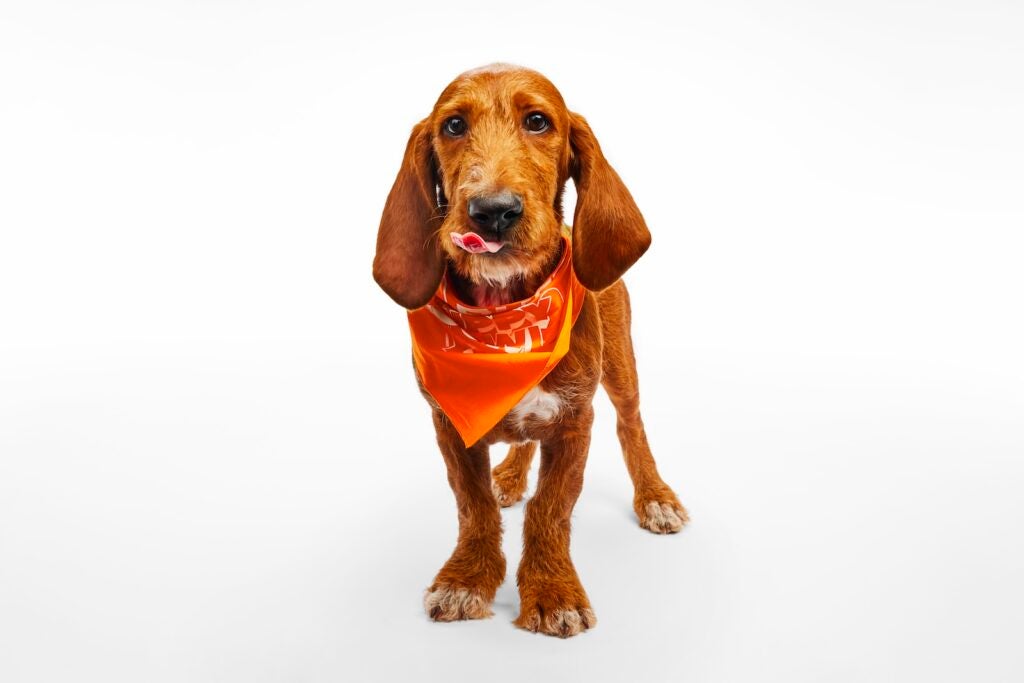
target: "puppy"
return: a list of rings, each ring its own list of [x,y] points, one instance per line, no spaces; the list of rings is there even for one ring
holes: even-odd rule
[[[617,411],[618,435],[635,492],[633,505],[641,526],[655,533],[676,533],[689,518],[674,492],[659,476],[640,417],[638,383],[630,333],[630,305],[622,274],[647,250],[651,238],[640,211],[583,117],[568,110],[558,90],[542,74],[500,63],[461,74],[441,94],[429,116],[415,126],[381,218],[373,267],[374,279],[394,301],[409,310],[414,366],[421,391],[433,410],[434,428],[458,507],[459,533],[455,549],[426,592],[425,609],[436,622],[486,617],[505,574],[499,506],[509,506],[523,498],[529,468],[538,443],[542,457],[537,489],[526,505],[523,552],[517,575],[521,604],[516,626],[564,638],[592,628],[597,621],[569,554],[570,514],[581,491],[593,417],[592,398],[601,382]],[[570,236],[563,224],[562,194],[571,177],[579,195]],[[491,472],[488,447],[498,441],[512,444],[506,459]]]

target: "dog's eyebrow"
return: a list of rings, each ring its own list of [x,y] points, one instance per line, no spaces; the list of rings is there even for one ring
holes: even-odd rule
[[[547,101],[536,98],[529,98],[531,99],[517,105],[520,110],[529,112],[538,111],[544,113],[553,113],[558,110]]]
[[[536,91],[530,92],[521,91],[514,94],[512,98],[512,103],[518,110],[538,110],[550,113],[556,112],[558,108],[553,102]]]
[[[435,112],[435,116],[442,121],[453,116],[467,116],[474,111],[480,109],[480,104],[468,98],[461,97],[459,98],[452,98],[441,104],[439,104]]]

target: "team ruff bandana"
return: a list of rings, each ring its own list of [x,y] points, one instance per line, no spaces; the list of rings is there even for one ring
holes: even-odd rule
[[[567,353],[572,329],[584,301],[585,290],[573,273],[569,239],[563,237],[563,252],[557,268],[529,299],[493,307],[467,306],[457,298],[446,274],[433,298],[424,307],[408,312],[415,364],[425,388],[453,423],[467,446],[474,444],[493,427],[533,388],[544,378]]]

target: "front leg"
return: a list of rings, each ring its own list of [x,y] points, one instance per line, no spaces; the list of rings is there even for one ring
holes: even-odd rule
[[[593,408],[588,405],[563,423],[555,436],[542,442],[540,474],[536,493],[527,504],[524,531],[524,552],[518,572],[518,583],[521,602],[520,613],[514,623],[528,630],[563,637],[575,635],[595,625],[596,620],[569,554],[570,530],[570,515],[582,488],[584,469],[589,447]]]
[[[439,621],[485,618],[493,615],[490,606],[505,575],[505,559],[501,551],[501,518],[498,504],[492,492],[488,447],[478,444],[467,448],[449,421],[439,410],[435,410],[434,419],[439,445],[447,467],[448,478],[456,499],[459,521],[459,534],[455,550],[438,573],[425,595],[424,606],[430,618]]]

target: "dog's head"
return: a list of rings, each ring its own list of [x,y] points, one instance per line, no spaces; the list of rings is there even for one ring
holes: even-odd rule
[[[379,229],[373,270],[376,281],[393,300],[410,310],[424,305],[435,292],[448,262],[458,276],[472,283],[508,286],[512,280],[532,277],[551,265],[559,250],[564,185],[571,176],[578,195],[573,224],[573,267],[580,282],[590,290],[600,290],[615,282],[647,249],[651,239],[643,219],[627,188],[605,159],[597,141],[584,118],[568,110],[558,90],[539,73],[520,67],[493,65],[461,74],[442,93],[429,116],[413,128],[399,173],[385,205]],[[484,240],[479,249],[470,251],[455,243],[471,232]]]

